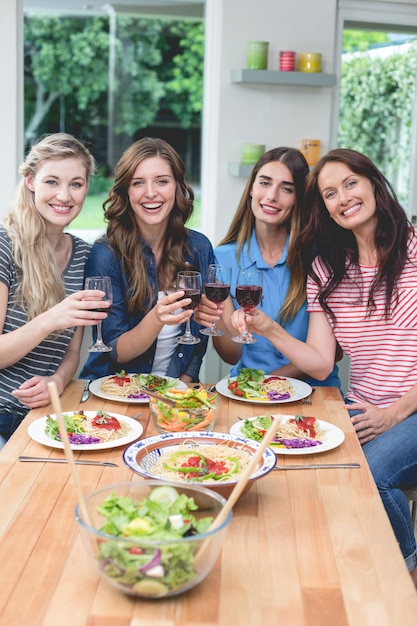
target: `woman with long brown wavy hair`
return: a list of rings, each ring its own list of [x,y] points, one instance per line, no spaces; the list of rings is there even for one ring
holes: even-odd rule
[[[278,320],[290,334],[302,340],[306,338],[308,323],[308,314],[306,310],[306,274],[303,268],[296,239],[302,225],[307,219],[304,197],[308,165],[300,150],[289,147],[277,147],[266,152],[255,165],[250,175],[227,233],[215,250],[216,262],[232,267],[231,295],[224,305],[216,305],[203,298],[195,316],[201,324],[208,325],[213,319],[224,332],[223,336],[213,337],[213,343],[220,356],[232,366],[230,375],[237,375],[242,368],[262,369],[267,373],[306,379],[312,384],[335,386],[341,387],[336,367],[325,381],[307,378],[302,368],[296,366],[265,337],[257,335],[255,343],[247,344],[235,343],[230,337],[236,333],[229,323],[234,310],[239,308],[236,298],[236,283],[239,269],[257,268],[262,274],[264,287],[260,309],[273,320]]]
[[[278,323],[273,323],[257,309],[250,318],[251,328],[264,335],[280,350],[310,373],[324,379],[332,367],[332,357],[337,341],[350,360],[350,379],[346,397],[346,405],[412,578],[417,587],[417,547],[407,499],[402,490],[417,484],[417,232],[409,222],[392,186],[367,156],[350,149],[335,149],[320,159],[308,179],[306,200],[311,217],[298,238],[308,276],[307,291],[310,320],[306,343],[295,340]],[[246,327],[244,316],[237,312],[232,323],[241,331]]]
[[[191,301],[175,288],[176,274],[183,270],[195,270],[201,272],[203,281],[209,264],[215,262],[212,247],[206,236],[184,226],[193,212],[194,192],[185,179],[185,168],[182,160],[173,147],[161,139],[147,137],[137,141],[126,150],[115,167],[115,180],[104,206],[108,234],[94,244],[87,266],[87,275],[110,275],[113,288],[113,306],[102,326],[104,342],[112,348],[111,352],[90,355],[81,373],[81,377],[90,378],[111,375],[121,370],[179,377],[185,382],[198,381],[200,367],[207,345],[207,338],[194,345],[178,344],[177,339],[182,332],[184,323],[192,314],[192,310],[181,309]],[[199,326],[191,319],[191,331],[198,336]]]

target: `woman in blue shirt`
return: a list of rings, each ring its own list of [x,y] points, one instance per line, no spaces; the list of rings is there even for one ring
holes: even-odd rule
[[[107,317],[102,323],[103,341],[112,348],[111,352],[90,354],[81,373],[82,378],[95,378],[113,374],[119,371],[150,373],[181,378],[185,382],[198,381],[201,363],[207,347],[207,339],[200,335],[201,343],[189,345],[177,344],[177,337],[184,332],[185,322],[192,314],[192,310],[181,309],[192,301],[184,296],[184,292],[175,289],[176,274],[184,269],[201,271],[203,281],[209,264],[214,262],[214,254],[210,241],[202,234],[184,227],[192,213],[194,196],[192,188],[185,182],[185,167],[180,157],[170,145],[158,138],[144,138],[136,142],[125,151],[115,168],[115,182],[104,205],[105,217],[108,222],[107,235],[94,244],[86,268],[86,276],[107,275],[111,277],[113,292],[113,305]],[[197,336],[200,327],[191,318],[191,332]]]
[[[252,344],[235,343],[230,337],[236,333],[230,322],[231,313],[239,307],[236,300],[236,283],[239,270],[254,267],[263,273],[263,297],[259,308],[274,320],[278,320],[290,334],[303,341],[307,338],[308,314],[306,310],[306,279],[295,243],[301,225],[305,220],[304,192],[306,179],[309,169],[304,156],[296,148],[280,147],[266,152],[255,165],[248,180],[237,210],[226,235],[215,250],[217,263],[232,266],[231,297],[219,306],[203,298],[195,318],[206,327],[214,319],[218,327],[224,330],[224,335],[213,337],[214,347],[224,361],[232,365],[230,375],[237,375],[243,367],[261,369],[266,372],[303,379],[314,385],[340,386],[337,365],[325,382],[309,378],[296,367],[263,336],[255,335],[256,342]]]

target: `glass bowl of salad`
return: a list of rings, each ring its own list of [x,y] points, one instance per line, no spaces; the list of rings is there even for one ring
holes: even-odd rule
[[[210,530],[211,524],[227,502],[222,496],[201,486],[191,485],[178,485],[157,481],[141,481],[114,484],[93,492],[86,496],[86,508],[77,503],[75,514],[86,548],[101,576],[114,587],[129,595],[143,598],[154,599],[178,595],[199,584],[210,572],[219,555],[232,515],[231,511],[217,528]]]
[[[185,390],[173,388],[158,392],[162,399],[157,399],[153,397],[149,397],[149,403],[153,424],[158,433],[184,432],[205,431],[212,431],[214,427],[219,403],[220,402],[218,394],[201,389],[189,388]],[[166,403],[163,398],[167,399]]]

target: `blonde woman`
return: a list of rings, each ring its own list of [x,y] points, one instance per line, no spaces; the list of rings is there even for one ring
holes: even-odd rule
[[[64,229],[81,211],[88,189],[88,181],[95,168],[93,157],[83,144],[70,135],[60,132],[43,138],[33,146],[19,170],[22,178],[18,186],[13,210],[4,218],[0,233],[0,447],[9,438],[31,408],[43,406],[50,402],[46,382],[55,381],[60,394],[77,370],[83,327],[96,324],[98,320],[106,317],[106,313],[98,313],[91,310],[96,304],[93,298],[102,297],[101,293],[83,290],[84,268],[90,249],[89,244],[74,236],[64,233]]]

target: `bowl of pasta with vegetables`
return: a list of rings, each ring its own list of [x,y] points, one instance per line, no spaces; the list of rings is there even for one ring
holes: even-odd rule
[[[221,495],[198,485],[179,485],[147,480],[115,484],[95,491],[85,497],[85,507],[77,505],[75,514],[86,549],[103,579],[122,592],[132,596],[149,599],[157,599],[178,595],[197,585],[209,574],[220,552],[232,515],[231,511],[221,525],[211,530],[210,526],[227,502]]]
[[[194,432],[192,433],[169,433],[147,438],[136,442],[125,449],[123,456],[125,463],[135,472],[147,479],[161,480],[183,485],[188,484],[201,485],[215,491],[223,496],[228,497],[261,444],[241,436],[217,432]],[[256,480],[268,474],[276,464],[276,456],[273,450],[268,446],[248,481],[243,493],[249,490]]]

